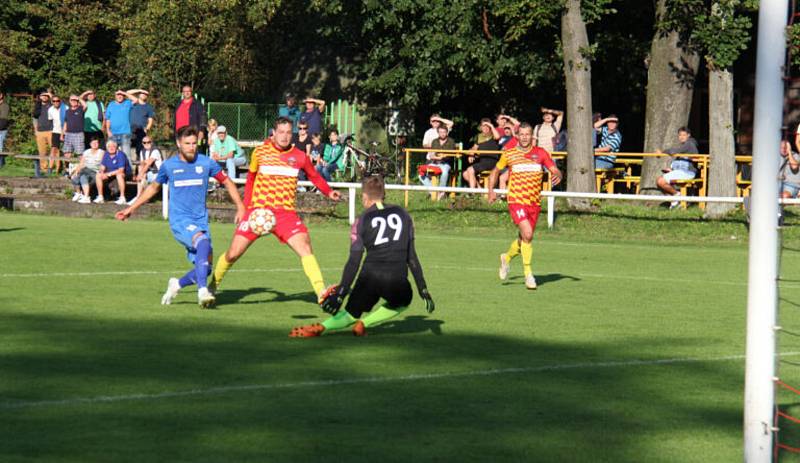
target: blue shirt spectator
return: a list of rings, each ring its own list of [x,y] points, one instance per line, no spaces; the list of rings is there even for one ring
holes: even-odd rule
[[[312,134],[317,133],[322,133],[322,112],[324,111],[325,101],[312,98],[308,98],[304,101],[306,109],[300,116],[300,122],[305,122],[308,126],[308,133]]]
[[[292,133],[298,133],[298,125],[300,121],[301,114],[301,110],[296,104],[296,100],[294,96],[290,94],[286,94],[286,105],[279,105],[278,117],[283,117],[287,118],[292,121]]]
[[[105,118],[108,122],[112,134],[119,135],[131,134],[130,114],[133,106],[133,103],[129,100],[124,100],[122,101],[112,101],[107,106],[105,114]]]
[[[101,164],[105,169],[106,174],[122,168],[124,168],[125,175],[128,176],[131,172],[131,166],[126,156],[114,147],[109,147],[109,151],[105,152],[102,159]],[[113,152],[109,152],[112,150],[113,148]]]
[[[616,156],[611,153],[619,152],[621,145],[622,137],[621,133],[618,129],[618,118],[613,114],[608,117],[598,120],[594,125],[594,129],[601,129],[600,136],[600,143],[594,152],[601,153],[609,153],[596,157],[595,162],[595,168],[606,169],[613,168]]]
[[[136,103],[138,104],[133,104],[130,110],[130,125],[135,128],[147,128],[149,119],[155,119],[155,113],[153,107],[148,103]]]

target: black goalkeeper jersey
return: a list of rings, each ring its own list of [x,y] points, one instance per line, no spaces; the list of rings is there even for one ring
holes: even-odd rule
[[[419,290],[426,287],[420,264],[415,250],[413,221],[408,213],[400,206],[376,204],[365,210],[352,226],[351,233],[350,259],[345,267],[340,285],[348,289],[356,276],[362,257],[365,251],[364,269],[394,272],[405,278],[410,268]]]

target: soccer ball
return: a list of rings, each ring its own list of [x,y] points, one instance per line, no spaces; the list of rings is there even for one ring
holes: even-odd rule
[[[258,235],[264,235],[269,233],[275,224],[275,216],[271,210],[259,208],[251,211],[248,220],[249,227],[252,232]]]

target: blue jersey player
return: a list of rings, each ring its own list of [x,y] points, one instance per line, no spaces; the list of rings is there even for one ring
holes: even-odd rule
[[[235,185],[226,175],[217,162],[204,155],[197,155],[198,130],[194,127],[188,126],[177,131],[176,138],[179,154],[168,159],[162,163],[155,180],[132,205],[116,214],[116,218],[124,221],[140,207],[156,195],[164,184],[168,184],[170,194],[169,209],[169,222],[174,238],[187,249],[187,257],[195,266],[181,278],[170,278],[167,290],[162,298],[162,304],[170,304],[181,288],[193,284],[198,285],[198,302],[202,308],[212,308],[216,300],[207,287],[207,278],[210,273],[212,252],[206,200],[209,179],[213,177],[224,186],[237,208],[236,224],[244,217],[245,208]]]

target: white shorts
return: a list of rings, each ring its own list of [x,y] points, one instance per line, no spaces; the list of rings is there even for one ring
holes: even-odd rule
[[[696,173],[692,171],[678,170],[673,170],[663,174],[663,178],[668,182],[671,183],[678,180],[690,180],[696,178]]]

